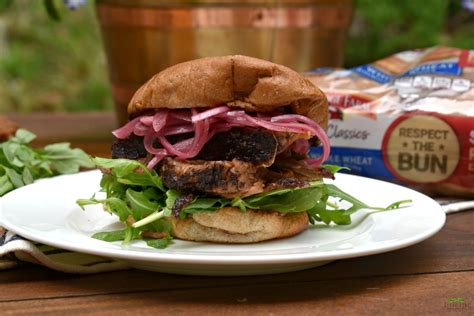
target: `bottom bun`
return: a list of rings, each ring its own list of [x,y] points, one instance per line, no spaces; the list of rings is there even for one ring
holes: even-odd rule
[[[306,212],[290,213],[285,214],[274,211],[264,211],[248,210],[244,213],[237,208],[230,207],[226,207],[213,212],[204,212],[196,213],[185,219],[180,219],[170,218],[169,220],[172,224],[172,234],[175,238],[194,241],[205,241],[223,243],[253,243],[267,240],[292,236],[297,234],[307,228],[308,224],[308,216]]]

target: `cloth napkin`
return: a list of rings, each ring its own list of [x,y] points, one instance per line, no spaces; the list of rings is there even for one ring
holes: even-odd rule
[[[127,269],[128,267],[125,263],[111,259],[93,255],[69,251],[30,241],[18,235],[12,233],[0,227],[0,270],[8,269],[29,264],[39,264],[54,270],[70,273],[86,274]]]
[[[129,268],[125,263],[111,259],[92,255],[74,252],[56,248],[27,240],[0,227],[0,270],[8,269],[29,264],[39,264],[54,270],[70,273],[85,274],[127,269]],[[474,200],[470,201],[454,199],[438,199],[437,201],[443,208],[447,214],[458,212],[474,208]]]

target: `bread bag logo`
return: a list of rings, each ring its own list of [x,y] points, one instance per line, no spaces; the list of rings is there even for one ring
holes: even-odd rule
[[[458,165],[460,153],[459,142],[454,130],[443,120],[435,116],[426,114],[419,114],[402,117],[394,122],[390,127],[384,137],[383,146],[383,153],[386,165],[397,177],[416,183],[433,183],[443,181],[450,177]]]
[[[330,120],[343,120],[343,109],[350,108],[371,102],[372,99],[361,95],[340,93],[326,92],[327,99],[328,97]]]

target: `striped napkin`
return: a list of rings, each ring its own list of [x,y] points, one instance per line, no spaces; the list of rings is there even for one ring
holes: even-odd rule
[[[12,233],[0,227],[0,270],[13,268],[29,264],[39,264],[54,270],[70,273],[86,274],[127,269],[129,268],[125,263],[111,259],[97,256],[69,251],[30,241]],[[458,212],[470,209],[474,209],[474,201],[459,200],[453,199],[438,199],[437,201],[443,208],[447,214]]]
[[[12,233],[0,227],[0,270],[8,269],[30,264],[37,264],[42,265],[54,270],[70,273],[86,274],[127,269],[128,267],[125,263],[111,259],[93,255],[69,251],[30,241],[18,235]]]

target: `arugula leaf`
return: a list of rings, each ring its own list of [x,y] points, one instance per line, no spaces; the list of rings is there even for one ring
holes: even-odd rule
[[[122,241],[129,238],[128,242],[133,239],[135,239],[138,237],[137,230],[133,231],[129,229],[124,229],[122,230],[113,231],[105,232],[100,232],[93,235],[92,238],[100,240],[109,242]],[[148,246],[159,249],[163,249],[167,247],[171,242],[173,238],[171,236],[167,236],[160,239],[144,239],[144,240]]]
[[[78,172],[80,166],[91,168],[95,166],[87,154],[85,154],[82,150],[76,149],[71,149],[69,143],[58,143],[45,146],[41,153],[44,159],[47,159],[51,161],[51,168],[62,174],[74,173]]]
[[[89,168],[93,167],[93,163],[87,154],[79,149],[71,149],[69,143],[63,143],[48,145],[43,148],[35,149],[28,144],[37,137],[34,134],[24,129],[18,129],[15,135],[8,140],[0,144],[0,167],[1,171],[0,190],[0,196],[14,189],[30,183],[37,179],[58,175],[78,172],[80,168]]]
[[[402,204],[411,203],[411,200],[405,200],[396,202],[389,205],[388,207],[384,208],[370,206],[340,189],[336,186],[332,184],[324,184],[324,190],[325,192],[323,198],[311,209],[307,211],[310,218],[311,224],[317,221],[329,224],[332,222],[338,225],[347,225],[351,223],[351,215],[359,210],[364,209],[372,210],[371,213],[390,210],[392,209],[399,208]],[[334,205],[327,200],[331,196],[350,203],[352,205],[347,209],[341,209],[336,205]]]
[[[131,188],[127,188],[125,195],[125,199],[128,203],[133,211],[139,212],[140,217],[147,216],[152,213],[162,208],[164,206],[150,199],[141,191],[136,191]]]
[[[4,144],[2,149],[3,149],[4,156],[9,164],[10,164],[14,166],[21,167],[24,165],[20,160],[16,158],[16,152],[21,145],[17,143],[9,143],[11,144],[6,143],[8,144]]]
[[[17,143],[22,144],[28,144],[35,139],[36,139],[36,135],[33,133],[24,129],[21,129],[21,128],[17,130],[15,135],[11,140]]]
[[[88,199],[79,199],[75,202],[84,210],[85,205],[101,204],[104,205],[106,210],[107,211],[116,215],[119,217],[120,221],[125,222],[128,218],[129,215],[134,215],[130,208],[125,201],[115,197],[110,197],[105,199],[99,200],[94,197]]]
[[[112,170],[113,175],[117,177],[117,181],[121,183],[130,185],[149,186],[154,185],[164,192],[166,191],[162,182],[161,178],[157,175],[155,170],[150,170],[143,164],[135,160],[121,159],[110,159],[97,157],[92,160],[99,167]]]
[[[10,180],[5,169],[5,167],[1,167],[0,165],[0,196],[14,189],[15,188],[13,184]]]
[[[185,206],[180,214],[182,213],[185,217],[186,213],[191,214],[198,212],[205,211],[214,211],[232,203],[228,200],[223,198],[197,198]]]
[[[34,179],[32,174],[31,173],[29,169],[25,168],[22,173],[22,178],[23,182],[25,185],[33,183]]]
[[[171,209],[172,209],[176,200],[179,196],[180,194],[175,190],[171,189],[166,191],[166,200],[165,202],[166,208]]]
[[[338,225],[349,225],[351,222],[351,218],[349,214],[344,210],[329,210],[325,209],[317,212],[317,214],[319,217],[320,221],[324,222],[325,224],[329,224],[333,222]]]
[[[322,164],[321,167],[330,171],[334,174],[335,174],[341,170],[350,170],[350,168],[343,166],[334,165],[328,164]]]
[[[382,211],[387,210],[391,210],[400,208],[402,204],[409,204],[413,201],[409,199],[405,200],[403,200],[395,202],[387,206],[386,208],[380,210]]]
[[[344,200],[352,204],[352,207],[348,210],[354,212],[360,209],[365,208],[373,208],[368,205],[347,193],[343,191],[336,186],[332,184],[326,184],[326,186],[328,190],[328,195],[331,196],[336,197],[342,200]]]
[[[148,246],[158,249],[163,249],[165,248],[171,243],[172,237],[163,237],[165,238],[157,239],[144,239]]]
[[[300,212],[313,208],[323,195],[320,186],[312,186],[314,187],[277,190],[269,193],[260,194],[246,198],[243,200],[246,207],[254,209],[275,210],[285,213],[288,212]]]
[[[137,239],[140,233],[140,230],[135,228],[131,226],[127,226],[127,227],[125,230],[125,235],[123,240],[123,244],[128,244],[131,240],[136,239]]]
[[[19,174],[14,170],[10,168],[4,167],[3,168],[4,170],[9,179],[16,189],[17,188],[24,186],[24,183],[21,175]]]
[[[142,232],[143,231],[160,232],[168,233],[168,236],[171,232],[172,226],[170,222],[163,218],[162,218],[141,227]]]
[[[93,236],[92,234],[92,238],[109,242],[119,241],[124,240],[125,236],[125,229],[121,230],[105,232],[103,232],[95,233]]]

